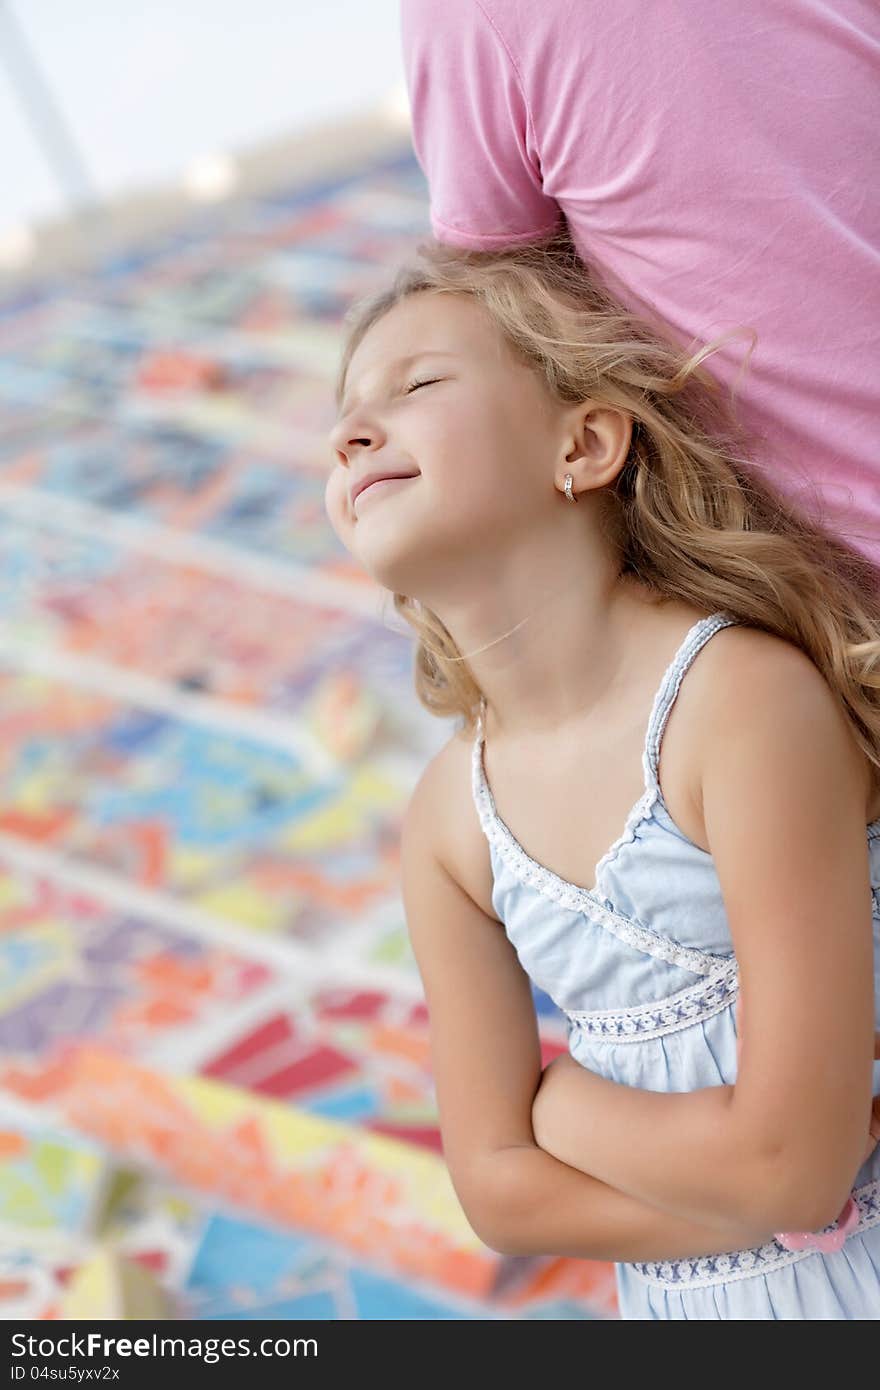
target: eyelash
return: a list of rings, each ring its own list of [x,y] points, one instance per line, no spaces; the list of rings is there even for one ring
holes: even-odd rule
[[[421,386],[424,386],[430,384],[434,384],[441,379],[423,379],[421,380],[415,380],[410,382],[405,389],[404,394],[410,394]]]

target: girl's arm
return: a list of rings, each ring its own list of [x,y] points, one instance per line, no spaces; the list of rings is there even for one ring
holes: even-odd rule
[[[649,1205],[561,1162],[539,1147],[526,1145],[496,1151],[487,1170],[487,1187],[495,1193],[494,1220],[482,1228],[481,1238],[492,1248],[509,1255],[562,1255],[583,1259],[617,1261],[658,1261],[732,1252],[765,1244],[774,1238],[768,1229],[739,1222],[696,1222]]]
[[[626,1177],[630,1161],[636,1176],[645,1168],[637,1159],[647,1145],[651,1148],[652,1162],[659,1167],[659,1141],[677,1152],[687,1144],[687,1133],[662,1128],[668,1122],[681,1119],[700,1130],[690,1139],[703,1159],[700,1166],[711,1169],[713,1185],[730,1160],[731,1150],[726,1128],[715,1132],[720,1139],[719,1169],[712,1169],[712,1157],[704,1141],[715,1111],[723,1118],[725,1101],[734,1090],[732,1085],[669,1095],[620,1086],[583,1068],[568,1054],[561,1054],[546,1066],[532,1109],[532,1124],[537,1142],[548,1155],[599,1180],[610,1181],[609,1172]],[[859,1169],[880,1141],[880,1097],[874,1098],[868,1130]],[[681,1202],[655,1211],[659,1223],[665,1215],[674,1223],[681,1221],[683,1233],[692,1219],[680,1214]],[[732,1165],[725,1182],[733,1193],[748,1179]],[[694,1164],[685,1174],[685,1205],[694,1203]],[[633,1142],[621,1161],[621,1146],[615,1137],[622,1125]],[[705,1098],[705,1107],[676,1105],[684,1096]],[[874,1059],[880,1060],[880,1033],[874,1033]],[[633,1259],[670,1259],[672,1255],[634,1255]],[[759,1227],[760,1233],[752,1245],[769,1240],[764,1227]],[[715,1251],[680,1251],[680,1254],[715,1254]],[[674,1177],[681,1170],[673,1161],[669,1164]],[[724,1201],[715,1212],[715,1219],[727,1205]],[[819,1230],[827,1221],[803,1229]],[[734,1204],[745,1208],[749,1204],[741,1198]],[[638,1176],[633,1179],[643,1191],[645,1186]],[[653,1191],[659,1190],[654,1181],[648,1180]],[[655,1122],[665,1110],[660,1127]],[[674,1224],[668,1234],[676,1239]],[[674,1106],[661,1105],[670,1098]],[[658,1232],[661,1241],[666,1233]]]
[[[725,1221],[689,1222],[646,1205],[558,1161],[536,1145],[531,1120],[532,1103],[541,1080],[542,1054],[530,981],[500,923],[488,917],[466,893],[453,872],[456,856],[450,849],[445,863],[438,855],[437,838],[446,850],[445,816],[452,820],[459,769],[452,757],[444,749],[423,772],[406,811],[401,842],[403,888],[409,934],[424,983],[431,1023],[431,1051],[444,1151],[452,1183],[471,1228],[490,1248],[535,1254],[570,1253],[595,1259],[665,1258],[726,1251],[757,1243],[754,1233]]]
[[[582,1067],[567,1054],[560,1055],[546,1068],[532,1108],[532,1123],[537,1145],[555,1158],[677,1218],[698,1222],[748,1222],[757,1209],[775,1213],[777,1229],[799,1227],[804,1201],[797,1202],[798,1218],[792,1221],[783,1169],[765,1159],[744,1133],[735,1129],[731,1112],[734,1086],[722,1086],[672,1094],[632,1088],[609,1080]],[[768,1216],[763,1223],[768,1231],[774,1227]],[[760,1205],[755,1207],[755,1192],[761,1193]]]
[[[866,761],[820,672],[799,649],[757,630],[739,629],[705,683],[695,742],[699,751],[704,821],[733,939],[748,1030],[744,1034],[736,1084],[671,1094],[634,1089],[592,1074],[567,1057],[557,1059],[537,1091],[532,1116],[535,1138],[549,1153],[642,1201],[696,1222],[724,1218],[774,1230],[817,1230],[837,1218],[861,1163],[871,1116],[874,1007],[871,895],[865,831],[867,789]]]
[[[658,1192],[662,1183],[655,1170],[664,1170],[663,1153],[674,1184],[664,1184],[665,1191],[676,1191],[681,1167],[673,1157],[691,1145],[698,1158],[684,1173],[688,1204],[700,1201],[694,1175],[708,1169],[711,1187],[723,1182],[726,1194],[738,1192],[751,1179],[747,1169],[738,1172],[734,1163],[726,1105],[735,1088],[730,1086],[670,1095],[622,1087],[585,1069],[564,1053],[546,1067],[533,1107],[533,1129],[540,1148],[561,1162],[605,1182],[611,1182],[610,1173],[631,1192],[633,1187]],[[880,1138],[880,1096],[872,1104],[868,1134],[859,1166],[866,1161]],[[672,1221],[688,1224],[689,1218],[681,1213],[681,1198],[663,1204],[663,1210]],[[650,1149],[652,1173],[645,1182],[644,1148]],[[874,1058],[880,1060],[880,1031],[874,1038]],[[729,1206],[726,1198],[712,1209],[716,1217]],[[625,1131],[630,1141],[624,1150],[615,1136]],[[741,1193],[732,1205],[745,1208],[748,1203]],[[819,1230],[827,1220],[803,1229]],[[683,1102],[699,1096],[697,1104]],[[713,1128],[713,1116],[722,1122]],[[635,1256],[639,1259],[672,1257]]]

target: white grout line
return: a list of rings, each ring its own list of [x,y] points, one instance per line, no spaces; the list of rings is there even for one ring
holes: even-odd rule
[[[253,991],[243,999],[227,1007],[219,1017],[197,1020],[185,1028],[174,1028],[171,1035],[148,1040],[138,1048],[136,1061],[145,1066],[187,1074],[197,1072],[211,1058],[234,1047],[245,1033],[253,1030],[278,1013],[289,1016],[294,1027],[308,1005],[308,993],[289,975]]]
[[[94,658],[74,655],[40,646],[35,642],[6,635],[0,628],[0,663],[14,669],[38,674],[89,691],[224,733],[235,739],[251,739],[288,754],[301,762],[306,772],[317,781],[338,781],[343,771],[341,764],[310,730],[307,721],[291,713],[277,714],[256,710],[229,700],[180,689],[171,681],[158,680]]]
[[[0,1088],[0,1125],[18,1126],[29,1131],[35,1128],[57,1130],[59,1139],[81,1144],[85,1142],[100,1151],[102,1145],[75,1129],[57,1105],[51,1105],[44,1102],[36,1103]],[[4,1223],[0,1223],[1,1231]]]
[[[391,608],[389,593],[380,587],[351,583],[315,572],[315,568],[258,554],[227,543],[179,531],[162,524],[122,514],[38,488],[0,483],[0,507],[10,513],[25,516],[34,523],[61,522],[71,533],[117,544],[121,547],[141,551],[166,561],[190,565],[305,603],[328,606],[387,625],[383,620],[382,607]]]
[[[41,875],[102,900],[115,910],[140,915],[173,931],[192,934],[210,945],[237,951],[246,957],[262,960],[285,973],[296,974],[298,988],[324,988],[342,985],[353,988],[376,988],[419,1001],[423,999],[419,978],[389,967],[374,966],[350,957],[343,959],[334,952],[332,938],[324,948],[307,947],[289,937],[270,936],[263,932],[252,931],[169,894],[138,887],[105,870],[77,862],[62,853],[25,842],[0,831],[0,862],[31,874]],[[399,901],[393,893],[364,917],[365,940],[370,932],[370,920],[400,914]]]

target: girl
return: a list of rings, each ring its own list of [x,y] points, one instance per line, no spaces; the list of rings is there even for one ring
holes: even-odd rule
[[[326,507],[335,531],[417,632],[416,693],[428,710],[461,723],[418,780],[403,821],[402,880],[408,927],[429,1006],[434,1077],[446,1160],[465,1213],[480,1237],[497,1250],[614,1259],[622,1318],[874,1318],[880,1316],[880,1153],[871,1134],[880,924],[880,575],[867,558],[782,500],[749,465],[747,441],[702,363],[716,343],[689,358],[623,309],[585,270],[563,228],[544,240],[492,254],[427,243],[387,290],[353,309],[339,374]],[[570,1019],[569,1051],[543,1072],[529,979],[549,994]]]

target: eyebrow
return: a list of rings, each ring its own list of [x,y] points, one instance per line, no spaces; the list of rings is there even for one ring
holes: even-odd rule
[[[459,354],[448,351],[428,349],[416,352],[396,359],[387,365],[382,375],[389,376],[395,369],[415,362],[425,357],[434,356],[455,357]],[[337,419],[341,418],[346,412],[348,402],[347,395],[338,408]]]

